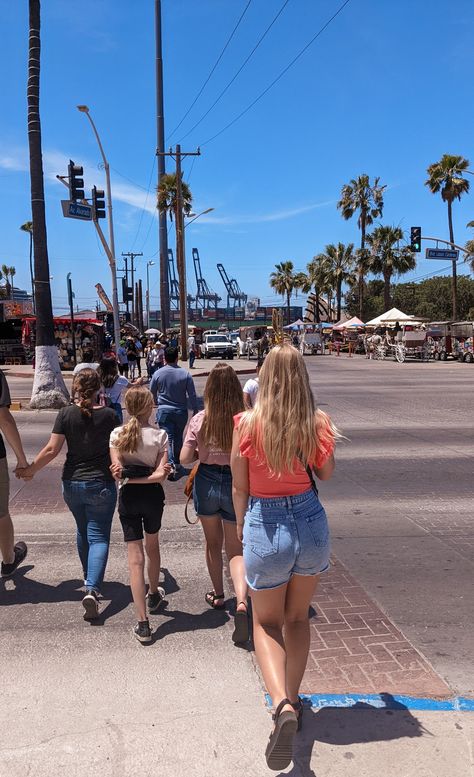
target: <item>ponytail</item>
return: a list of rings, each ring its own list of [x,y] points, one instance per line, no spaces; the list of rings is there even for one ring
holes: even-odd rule
[[[99,377],[96,371],[88,368],[83,369],[74,376],[72,387],[72,397],[74,402],[80,408],[82,416],[89,419],[92,415],[92,409],[100,389],[100,382]]]
[[[120,452],[127,453],[133,453],[137,450],[141,437],[141,431],[140,424],[136,416],[132,416],[128,422],[123,426],[118,434],[117,440],[115,446]]]

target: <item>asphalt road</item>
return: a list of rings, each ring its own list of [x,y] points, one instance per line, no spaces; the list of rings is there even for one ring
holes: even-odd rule
[[[169,506],[165,517],[162,542],[168,604],[154,619],[155,641],[149,648],[137,644],[130,633],[134,621],[121,533],[115,523],[104,602],[105,614],[97,627],[81,620],[79,572],[71,519],[66,511],[50,514],[24,510],[15,516],[18,532],[30,545],[29,562],[15,580],[0,583],[0,660],[2,679],[0,777],[43,777],[60,769],[71,777],[164,774],[189,777],[268,774],[262,756],[270,723],[263,702],[263,689],[249,653],[231,645],[231,624],[226,615],[208,610],[202,597],[208,587],[200,528],[185,525],[181,506]],[[369,362],[362,358],[310,357],[306,360],[319,405],[332,415],[345,437],[338,448],[336,476],[320,489],[332,526],[334,552],[457,694],[474,693],[472,584],[474,540],[472,482],[473,433],[472,400],[473,366],[454,363],[404,364]],[[348,725],[347,715],[335,718],[303,743],[301,758],[291,772],[294,777],[364,775],[398,775],[466,774],[468,759],[467,729],[460,717],[421,718],[433,737],[407,734],[407,726],[391,717],[389,729],[373,719]],[[30,456],[47,438],[55,414],[24,411],[15,415]],[[59,476],[59,465],[41,473],[29,488],[40,497]],[[200,393],[205,379],[196,379]]]

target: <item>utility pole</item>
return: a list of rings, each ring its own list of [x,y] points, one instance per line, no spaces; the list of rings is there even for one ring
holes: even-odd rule
[[[163,156],[169,156],[174,157],[176,165],[176,212],[175,217],[176,239],[176,256],[179,281],[179,298],[180,320],[181,344],[181,356],[182,360],[187,360],[187,346],[188,328],[187,324],[188,316],[188,303],[187,299],[186,276],[185,246],[184,239],[184,217],[183,210],[182,177],[181,161],[183,157],[192,156],[201,156],[199,147],[196,152],[182,152],[179,143],[174,152],[170,148],[170,152],[162,152],[157,151],[158,157]]]
[[[142,334],[144,330],[143,309],[143,298],[142,285],[142,281],[140,278],[138,281],[138,328]]]
[[[143,253],[130,252],[124,253],[122,251],[122,257],[124,257],[125,265],[126,269],[127,283],[128,286],[128,271],[127,258],[130,258],[131,262],[131,288],[133,289],[132,302],[132,324],[136,325],[136,308],[135,301],[136,297],[135,293],[134,276],[135,269],[134,262],[135,258],[143,256]],[[127,307],[127,313],[128,311],[128,305]]]
[[[74,294],[72,289],[71,274],[70,271],[67,275],[67,281],[68,299],[70,310],[70,315],[71,329],[72,339],[73,361],[75,367],[77,363],[76,348],[75,334],[74,313],[73,304]]]
[[[156,88],[157,134],[157,154],[158,186],[166,171],[164,151],[165,138],[164,121],[162,41],[161,8],[161,0],[155,0],[155,24],[156,58],[155,66]],[[165,335],[170,323],[170,307],[168,273],[168,248],[167,215],[165,211],[158,213],[159,227],[159,262],[160,286],[161,329]]]

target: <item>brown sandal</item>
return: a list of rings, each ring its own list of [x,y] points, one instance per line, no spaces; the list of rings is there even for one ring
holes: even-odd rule
[[[224,593],[220,594],[215,594],[217,593],[213,590],[206,593],[205,596],[205,600],[209,606],[217,610],[221,610],[225,609],[225,598]],[[224,600],[224,604],[216,604],[215,602],[220,600]]]
[[[291,763],[293,752],[293,739],[298,727],[298,721],[295,711],[288,711],[282,712],[283,707],[287,705],[293,706],[291,702],[285,697],[277,707],[273,716],[275,726],[270,736],[265,755],[268,768],[275,771],[283,770]]]

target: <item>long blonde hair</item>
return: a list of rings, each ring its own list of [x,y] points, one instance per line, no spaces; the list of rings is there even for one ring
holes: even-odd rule
[[[217,364],[211,371],[207,380],[204,393],[204,403],[205,413],[201,431],[206,446],[213,445],[225,452],[230,452],[232,447],[233,425],[233,416],[244,410],[243,392],[241,385],[233,368],[226,364]]]
[[[100,380],[96,371],[89,368],[84,368],[74,376],[72,386],[72,397],[75,404],[78,405],[83,416],[90,418],[92,414],[92,409],[97,399],[97,395],[100,389]]]
[[[293,473],[296,461],[300,460],[305,466],[314,462],[319,448],[328,444],[340,435],[327,415],[316,407],[310,385],[307,370],[302,356],[293,346],[283,344],[274,347],[267,356],[259,374],[259,386],[258,399],[255,407],[244,415],[240,426],[241,434],[249,437],[258,458],[264,461],[272,474],[277,476],[286,471]]]
[[[154,405],[153,397],[150,391],[144,386],[133,386],[125,393],[125,407],[130,416],[129,420],[121,429],[118,435],[116,443],[116,447],[120,452],[129,453],[134,453],[138,448],[141,438],[141,427],[140,420],[148,420]]]

